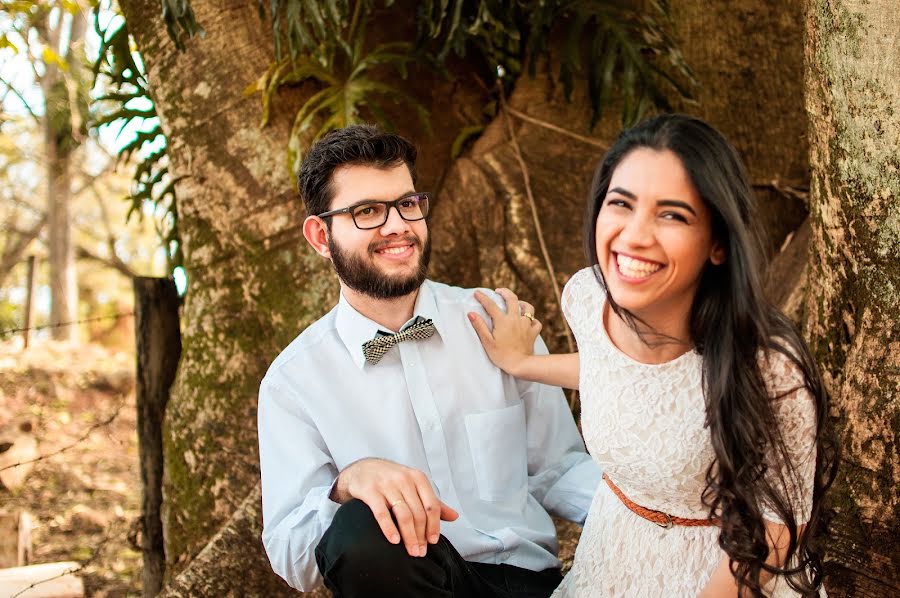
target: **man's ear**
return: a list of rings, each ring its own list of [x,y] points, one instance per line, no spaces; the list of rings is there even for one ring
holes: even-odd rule
[[[724,246],[720,242],[716,241],[713,245],[710,255],[710,260],[712,264],[717,266],[722,264],[726,261],[727,257],[727,252]]]
[[[328,230],[325,221],[317,216],[308,216],[305,220],[303,226],[303,233],[305,238],[310,245],[320,256],[331,259],[331,253],[328,244]]]

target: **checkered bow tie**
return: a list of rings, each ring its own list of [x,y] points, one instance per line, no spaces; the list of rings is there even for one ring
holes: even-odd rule
[[[415,322],[398,333],[392,334],[381,332],[373,339],[363,343],[362,348],[366,361],[372,364],[377,364],[390,348],[399,343],[408,340],[422,340],[431,337],[435,331],[435,327],[432,320],[419,317]]]

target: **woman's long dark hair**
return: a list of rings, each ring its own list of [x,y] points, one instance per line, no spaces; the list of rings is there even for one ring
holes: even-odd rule
[[[588,203],[584,234],[587,258],[605,289],[596,251],[596,222],[614,171],[623,158],[637,147],[673,151],[680,159],[697,192],[712,212],[713,237],[728,251],[723,265],[706,264],[690,314],[691,341],[702,356],[706,417],[716,458],[707,471],[703,500],[712,517],[721,521],[719,544],[729,557],[738,586],[750,591],[753,596],[763,596],[760,579],[762,571],[784,576],[789,585],[803,595],[817,595],[822,579],[822,559],[810,542],[822,524],[822,498],[835,476],[838,458],[836,445],[828,417],[828,398],[814,360],[792,323],[763,297],[763,258],[754,195],[736,151],[716,129],[695,118],[679,115],[662,115],[623,132],[605,156],[596,173]],[[760,351],[781,353],[796,365],[816,406],[816,464],[811,516],[801,535],[789,492],[793,480],[773,484],[766,476],[766,454],[775,454],[787,464],[789,475],[794,476],[785,444],[792,439],[781,437],[771,397],[759,361]],[[782,520],[789,533],[789,546],[781,567],[772,567],[765,562],[769,552],[761,507],[767,506]],[[609,306],[647,342],[654,334],[640,319],[617,305],[607,291]]]

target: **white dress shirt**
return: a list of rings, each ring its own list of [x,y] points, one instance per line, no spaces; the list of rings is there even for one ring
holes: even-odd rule
[[[441,532],[466,560],[494,564],[504,563],[537,571],[558,566],[556,531],[548,512],[583,523],[602,472],[588,455],[560,389],[514,379],[492,365],[466,315],[471,310],[487,317],[471,291],[425,280],[418,295],[413,315],[432,319],[437,332],[428,339],[405,341],[391,348],[377,365],[366,363],[361,346],[383,328],[354,310],[342,296],[337,306],[301,334],[274,360],[261,384],[258,415],[265,547],[274,570],[295,588],[308,591],[322,582],[313,553],[339,506],[328,497],[339,471],[361,458],[379,457],[423,471],[430,479],[438,497],[461,515],[455,522],[441,522]],[[540,338],[535,349],[547,353]],[[502,306],[502,298],[485,290]]]

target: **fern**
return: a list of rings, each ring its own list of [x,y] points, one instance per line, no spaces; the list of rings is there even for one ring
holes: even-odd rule
[[[337,0],[303,3],[293,1],[282,4],[279,0],[272,0],[273,22],[277,40],[279,28],[284,28],[290,55],[281,57],[246,93],[260,93],[263,109],[262,125],[268,122],[271,104],[279,88],[314,79],[322,88],[306,100],[295,115],[287,151],[288,168],[294,172],[302,160],[302,144],[307,132],[315,125],[314,141],[330,130],[374,118],[390,131],[395,128],[382,104],[387,100],[406,103],[416,113],[424,128],[429,129],[429,115],[424,106],[406,92],[384,82],[372,73],[379,67],[393,68],[402,78],[408,77],[408,64],[421,58],[411,42],[389,42],[367,49],[367,26],[371,5],[363,0],[355,3],[352,15],[347,15],[348,3]],[[276,43],[276,54],[280,54],[281,43]],[[342,37],[344,27],[348,28],[346,37]]]
[[[91,128],[97,129],[102,126],[117,123],[124,129],[127,124],[132,123],[137,132],[118,152],[117,163],[127,162],[133,158],[138,159],[133,175],[130,195],[125,199],[131,203],[128,213],[128,219],[136,216],[142,219],[145,206],[151,206],[155,216],[155,227],[161,243],[166,247],[170,269],[182,265],[183,259],[178,228],[175,182],[168,169],[168,144],[159,122],[157,113],[149,94],[146,77],[132,49],[127,26],[124,21],[116,28],[113,20],[105,30],[100,23],[100,12],[98,8],[95,12],[94,27],[101,42],[97,58],[93,65],[94,89],[104,90],[92,100]]]
[[[291,164],[299,158],[300,137],[317,122],[316,138],[332,127],[343,126],[368,115],[390,127],[380,103],[388,96],[413,106],[422,119],[428,114],[416,99],[387,86],[371,68],[375,63],[394,68],[404,77],[409,63],[415,59],[439,68],[450,54],[479,56],[485,72],[497,72],[507,89],[519,78],[526,63],[532,77],[541,61],[559,64],[556,79],[570,100],[578,80],[584,80],[591,105],[590,128],[594,127],[616,96],[622,105],[621,121],[627,126],[636,122],[651,108],[671,110],[670,97],[678,96],[689,101],[696,79],[666,29],[670,26],[667,0],[651,0],[649,13],[624,0],[420,0],[415,4],[416,36],[414,41],[399,40],[368,48],[367,17],[377,8],[391,8],[394,0],[257,0],[261,18],[270,17],[277,61],[250,91],[261,93],[264,125],[268,120],[271,104],[279,88],[315,79],[322,88],[300,107],[294,120],[289,151]],[[200,31],[186,0],[162,0],[165,14],[173,15],[165,22],[179,25],[188,36]],[[551,56],[552,39],[563,39],[560,56]]]

